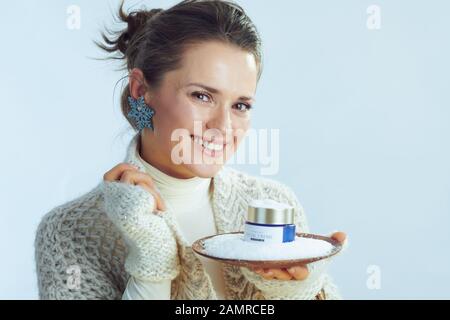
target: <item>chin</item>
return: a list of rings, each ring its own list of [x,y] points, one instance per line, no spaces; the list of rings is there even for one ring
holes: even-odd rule
[[[215,176],[220,170],[224,165],[225,164],[191,164],[189,165],[185,165],[186,169],[187,169],[194,175],[203,178],[211,178]]]

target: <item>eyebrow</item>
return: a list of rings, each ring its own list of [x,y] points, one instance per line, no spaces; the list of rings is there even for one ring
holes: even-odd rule
[[[217,89],[210,87],[200,83],[190,83],[186,86],[196,86],[201,87],[215,94],[221,94],[221,92]],[[256,99],[255,98],[250,96],[251,97],[246,96],[242,96],[238,98],[240,99],[239,100],[247,101],[250,100],[256,101]]]

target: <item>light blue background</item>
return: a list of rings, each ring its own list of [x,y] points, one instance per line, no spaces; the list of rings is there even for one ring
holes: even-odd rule
[[[306,210],[312,231],[325,234],[337,229],[348,232],[350,245],[346,254],[337,258],[330,270],[345,299],[450,298],[450,202],[450,162],[449,141],[450,133],[449,56],[450,6],[448,1],[287,1],[239,1],[256,23],[264,40],[265,69],[258,90],[253,121],[255,128],[281,128],[280,172],[274,178],[292,187]],[[0,124],[2,178],[0,182],[2,207],[0,219],[0,298],[37,299],[33,243],[37,225],[41,217],[52,208],[88,191],[98,183],[104,173],[123,159],[125,148],[132,133],[121,115],[118,102],[121,86],[113,93],[115,82],[125,74],[114,71],[118,64],[89,59],[104,56],[92,43],[105,23],[110,26],[118,1],[9,1],[2,4],[1,17],[0,89],[2,98]],[[70,30],[66,27],[67,7],[73,3],[81,7],[81,30]],[[370,30],[366,27],[367,7],[375,3],[381,7],[381,30]],[[380,266],[382,288],[372,291],[366,286],[370,265]],[[153,7],[168,7],[176,1],[139,1]],[[253,174],[260,173],[256,165],[243,168]]]

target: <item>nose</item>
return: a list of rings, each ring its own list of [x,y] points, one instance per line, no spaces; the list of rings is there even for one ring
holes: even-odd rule
[[[216,109],[211,118],[207,121],[206,125],[207,129],[209,129],[218,130],[222,135],[225,139],[227,133],[230,133],[232,128],[232,124],[230,110],[228,110],[228,108],[221,107]]]

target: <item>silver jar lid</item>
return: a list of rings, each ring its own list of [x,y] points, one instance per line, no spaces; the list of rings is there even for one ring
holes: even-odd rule
[[[294,224],[294,208],[290,206],[284,204],[270,199],[255,199],[250,202],[248,208],[247,221],[249,222],[263,224]]]

